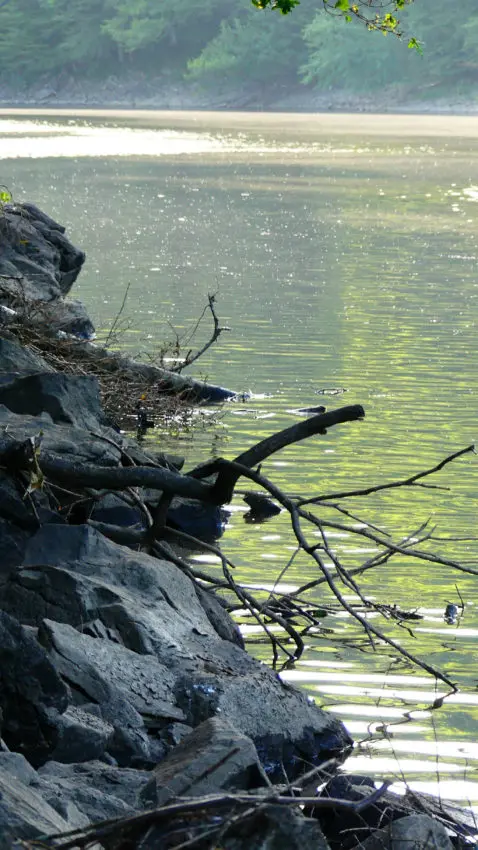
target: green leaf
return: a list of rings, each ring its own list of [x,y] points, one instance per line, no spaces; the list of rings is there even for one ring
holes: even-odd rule
[[[398,24],[398,19],[390,13],[387,13],[383,18],[382,22],[384,26],[392,30],[396,28]]]
[[[421,42],[419,42],[415,37],[411,37],[408,43],[408,48],[411,49],[415,49],[418,53],[419,55],[423,55],[423,50]]]
[[[278,10],[281,14],[286,15],[290,13],[294,8],[300,4],[300,0],[251,0],[253,6],[259,9],[263,10],[269,7],[274,10]]]
[[[340,11],[348,12],[349,11],[350,5],[349,0],[336,0],[335,4],[335,8],[339,10]]]
[[[0,189],[0,203],[8,203],[12,201],[12,196],[10,192],[6,189]]]

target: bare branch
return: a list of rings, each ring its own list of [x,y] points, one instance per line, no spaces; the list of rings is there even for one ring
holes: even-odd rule
[[[130,288],[131,286],[131,282],[128,282],[123,298],[122,303],[115,317],[108,333],[104,342],[104,347],[107,348],[111,341],[118,327],[119,322],[124,311],[128,297]]]
[[[215,310],[216,293],[212,294],[208,294],[208,306],[213,319],[213,329],[210,339],[194,354],[188,352],[184,361],[171,369],[177,373],[181,373],[183,369],[189,366],[205,353],[217,340],[223,332],[232,330],[227,326],[221,326]],[[196,330],[205,311],[204,311],[197,323],[195,330]]]
[[[444,674],[426,662],[413,655],[395,641],[384,634],[353,607],[341,593],[332,575],[323,562],[318,553],[316,544],[312,545],[308,544],[300,525],[300,519],[308,520],[320,529],[322,521],[300,508],[275,485],[262,475],[236,462],[220,461],[221,465],[229,465],[236,475],[236,480],[241,475],[253,481],[261,486],[266,490],[289,511],[295,536],[302,549],[313,558],[323,575],[331,591],[341,605],[363,628],[368,635],[372,635],[391,647],[402,656],[449,686],[452,692],[456,692],[456,685]],[[389,541],[385,542],[369,531],[352,529],[345,527],[349,531],[369,537],[382,545],[409,555],[409,551],[405,548],[396,547]],[[440,560],[436,558],[415,550],[414,555],[425,560],[432,560],[446,563],[446,559]],[[323,525],[344,528],[341,524],[323,521]],[[462,567],[454,562],[447,561],[448,565]]]
[[[297,505],[314,504],[335,499],[357,496],[363,496],[378,492],[382,490],[414,485],[420,479],[437,472],[445,466],[459,457],[467,453],[475,453],[475,444],[471,445],[448,456],[435,466],[427,470],[417,473],[411,477],[394,482],[351,491],[347,491],[323,495],[300,500]]]
[[[105,839],[116,834],[126,837],[130,831],[148,827],[161,822],[171,823],[176,816],[187,816],[196,813],[246,806],[247,810],[253,807],[271,803],[275,805],[290,806],[308,805],[318,809],[330,809],[360,813],[376,803],[383,796],[392,781],[386,781],[376,791],[359,801],[350,801],[327,797],[309,797],[285,796],[278,794],[275,790],[262,794],[242,794],[224,793],[196,798],[192,797],[152,810],[127,817],[104,821],[64,833],[48,835],[44,838],[44,842],[54,842],[54,847],[60,850],[73,850]]]

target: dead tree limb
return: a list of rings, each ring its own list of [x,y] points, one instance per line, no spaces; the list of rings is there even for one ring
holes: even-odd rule
[[[115,837],[120,837],[127,844],[133,830],[136,836],[139,829],[144,829],[153,824],[165,823],[172,824],[177,817],[185,817],[196,814],[224,810],[228,811],[237,807],[261,807],[268,803],[287,807],[292,806],[308,805],[318,809],[333,809],[339,811],[360,813],[376,803],[392,783],[387,781],[371,794],[358,801],[351,801],[330,797],[303,797],[283,795],[271,790],[265,794],[240,794],[226,793],[194,798],[187,798],[171,804],[124,818],[120,818],[104,821],[64,833],[46,836],[43,840],[47,847],[54,847],[58,850],[71,850],[83,847]],[[222,822],[217,825],[217,829],[221,828]]]
[[[183,362],[172,368],[172,371],[179,374],[185,368],[189,366],[203,355],[217,340],[223,332],[232,330],[227,326],[221,327],[215,309],[216,293],[208,294],[208,304],[197,323],[195,331],[207,308],[210,310],[213,321],[213,330],[210,338],[196,353],[188,352]]]
[[[121,490],[136,486],[149,487],[166,493],[209,503],[213,501],[213,491],[211,485],[182,475],[164,467],[136,466],[99,466],[91,464],[83,464],[68,460],[48,450],[37,449],[36,457],[43,476],[72,488],[87,488]],[[32,440],[20,441],[4,432],[0,437],[0,464],[15,472],[30,471],[32,466],[26,451]]]
[[[217,505],[230,501],[238,476],[230,465],[222,465],[220,460],[194,470],[189,475],[183,475],[163,467],[138,466],[110,467],[75,463],[46,450],[42,450],[39,459],[41,470],[45,476],[67,486],[119,490],[136,486],[154,488],[165,494],[165,504],[168,497],[175,495]],[[364,414],[363,408],[358,405],[343,408],[313,417],[267,438],[239,456],[238,463],[244,466],[257,464],[273,453],[290,444],[323,431],[333,425],[362,418]],[[21,443],[5,433],[0,438],[0,464],[10,457],[20,455]],[[198,480],[215,471],[221,471],[214,485]],[[164,511],[160,510],[155,527],[159,528],[163,520]]]
[[[246,451],[242,453],[235,459],[238,464],[251,468],[262,462],[272,454],[287,446],[314,435],[326,433],[326,429],[335,425],[365,418],[365,411],[361,405],[349,405],[308,418],[264,439]]]
[[[241,476],[248,478],[261,486],[273,496],[290,513],[293,530],[300,548],[313,558],[325,579],[331,591],[343,609],[361,625],[367,635],[371,636],[388,645],[401,655],[437,679],[443,682],[450,688],[452,692],[456,692],[457,687],[445,674],[407,651],[404,647],[384,634],[353,607],[343,595],[338,587],[332,574],[323,561],[319,554],[316,541],[312,546],[308,543],[302,530],[300,520],[304,519],[309,521],[320,529],[321,525],[321,520],[309,513],[302,510],[292,499],[287,496],[275,485],[262,475],[237,462],[220,461],[221,465],[229,465],[236,476],[236,480]],[[415,557],[422,557],[426,560],[435,560],[431,557],[426,557],[426,553],[415,551]],[[370,532],[354,529],[354,533],[361,533],[374,539]],[[392,549],[396,548],[389,541],[380,543]],[[328,523],[334,527],[338,527],[337,523]],[[403,553],[409,554],[409,550],[403,549]],[[448,563],[454,566],[456,562]]]
[[[236,457],[235,462],[241,466],[251,468],[261,463],[272,454],[289,445],[318,434],[326,433],[326,429],[337,424],[359,420],[366,416],[363,407],[359,405],[344,406],[338,409],[311,417],[266,438],[253,446],[245,452]],[[189,477],[199,479],[218,473],[214,489],[214,497],[218,504],[225,504],[231,500],[235,485],[240,475],[235,473],[232,466],[221,465],[221,458],[195,468],[188,473]]]
[[[300,510],[300,515],[317,526],[321,523],[324,527],[328,527],[347,532],[353,535],[357,535],[362,536],[378,544],[391,552],[450,567],[462,572],[473,575],[478,575],[478,571],[467,567],[460,563],[452,559],[445,558],[435,553],[428,553],[422,550],[412,549],[411,547],[393,543],[391,540],[385,540],[367,529],[359,529],[340,523],[329,520],[319,520],[311,513]]]
[[[440,463],[431,468],[420,472],[406,479],[402,479],[397,481],[365,488],[305,498],[299,501],[297,505],[315,504],[323,502],[342,498],[369,495],[383,490],[415,485],[420,479],[438,472],[448,464],[465,454],[470,453],[475,453],[475,443],[452,454],[443,459]]]
[[[78,487],[91,487],[104,489],[119,490],[137,486],[152,488],[171,494],[208,503],[213,503],[214,495],[212,487],[207,484],[179,474],[165,468],[143,467],[115,467],[97,466],[90,464],[80,464],[66,460],[50,452],[42,451],[40,457],[40,466],[45,475],[57,481]]]

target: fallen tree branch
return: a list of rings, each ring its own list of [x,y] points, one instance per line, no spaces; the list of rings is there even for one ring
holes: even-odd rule
[[[208,294],[208,303],[196,325],[196,330],[207,308],[210,310],[213,320],[213,330],[211,336],[207,342],[194,354],[189,350],[183,362],[170,370],[179,374],[185,368],[189,366],[201,357],[217,340],[223,332],[232,330],[227,326],[221,327],[215,309],[216,293],[212,294]]]
[[[253,446],[245,452],[236,457],[235,462],[243,467],[251,468],[261,463],[271,455],[285,447],[312,436],[326,433],[326,429],[337,424],[359,420],[366,416],[363,407],[359,405],[347,406],[306,419],[268,437]],[[221,458],[195,468],[188,473],[189,477],[200,479],[219,473],[214,486],[214,497],[218,504],[225,504],[231,500],[235,485],[240,475],[235,473],[232,466],[227,467],[221,464]]]
[[[318,552],[318,547],[316,543],[309,545],[300,526],[300,519],[308,520],[320,529],[321,525],[321,520],[309,513],[302,510],[292,499],[287,496],[275,485],[262,475],[237,462],[229,462],[222,460],[219,465],[229,465],[237,479],[241,476],[248,478],[261,486],[273,496],[290,514],[294,533],[300,548],[314,559],[331,591],[343,609],[361,625],[367,635],[372,635],[395,650],[399,654],[447,685],[455,693],[458,687],[445,675],[431,665],[415,656],[394,640],[384,634],[353,607],[343,595],[339,589],[331,573],[325,565]],[[346,529],[375,539],[374,535],[366,530]],[[426,560],[434,560],[425,554],[414,550],[415,557],[421,557]],[[380,541],[382,545],[401,551],[399,547],[393,546],[390,541],[385,542]],[[337,523],[323,523],[335,527],[340,527]],[[403,553],[409,554],[408,549],[403,549]],[[369,603],[371,607],[379,609],[379,607]]]
[[[91,464],[84,464],[67,460],[43,448],[37,458],[43,475],[56,482],[65,484],[70,487],[121,490],[137,486],[148,487],[172,494],[209,503],[212,503],[214,494],[211,485],[193,479],[163,467],[137,466],[99,466]],[[29,441],[18,441],[5,431],[0,437],[0,464],[7,466],[10,470],[19,472],[31,469],[23,449]]]
[[[304,797],[280,795],[273,791],[265,794],[240,794],[226,793],[194,798],[181,799],[168,805],[124,818],[120,818],[104,821],[64,833],[46,836],[41,840],[47,846],[54,847],[58,850],[72,850],[119,836],[126,846],[134,835],[139,837],[138,831],[162,822],[171,825],[178,816],[183,818],[200,812],[204,813],[239,807],[261,807],[268,804],[297,807],[303,805],[312,806],[316,809],[333,809],[339,811],[361,813],[378,801],[390,786],[391,781],[386,781],[370,795],[358,801],[343,800],[331,797]],[[215,829],[220,829],[223,823],[219,823]]]
[[[432,468],[425,470],[407,478],[385,484],[372,486],[371,487],[323,495],[299,500],[297,504],[301,506],[308,504],[316,504],[334,499],[369,495],[383,490],[415,485],[420,479],[438,472],[448,464],[467,453],[475,453],[475,444],[472,444],[467,447],[456,452],[448,456]]]
[[[68,486],[120,490],[135,486],[154,488],[168,495],[176,495],[217,505],[230,501],[238,475],[233,472],[233,466],[222,464],[220,459],[204,467],[200,467],[185,476],[164,467],[137,466],[110,467],[76,463],[42,449],[40,466],[44,475]],[[237,463],[244,466],[256,464],[280,449],[292,443],[318,433],[323,433],[326,428],[338,423],[356,420],[364,416],[363,408],[357,405],[343,408],[308,419],[267,438],[238,457]],[[17,453],[22,444],[6,433],[0,436],[0,464]],[[220,471],[214,486],[198,480],[214,471]],[[154,528],[159,529],[163,520],[163,511],[161,510]]]

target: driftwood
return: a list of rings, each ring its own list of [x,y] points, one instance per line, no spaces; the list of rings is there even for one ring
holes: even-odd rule
[[[68,461],[48,451],[41,451],[41,468],[44,474],[53,481],[73,487],[89,487],[105,489],[122,490],[129,487],[146,487],[159,490],[171,496],[175,495],[219,505],[230,501],[238,476],[231,467],[218,460],[186,475],[182,475],[165,468],[145,466],[102,467]],[[359,406],[341,408],[329,414],[318,415],[262,441],[236,460],[244,466],[250,466],[263,460],[279,449],[312,435],[323,432],[326,427],[364,417],[364,410]],[[18,470],[22,468],[22,446],[7,433],[0,436],[0,462],[5,462],[6,458],[17,458]],[[197,480],[220,470],[215,485]]]
[[[373,793],[358,802],[329,797],[301,796],[296,793],[281,794],[275,789],[263,794],[226,793],[200,797],[183,798],[171,804],[131,816],[102,822],[61,834],[46,836],[42,841],[43,846],[54,847],[58,850],[71,850],[88,847],[98,842],[109,848],[120,850],[140,845],[141,839],[152,826],[163,827],[164,833],[161,837],[165,842],[170,835],[174,842],[163,845],[173,848],[183,846],[182,840],[189,834],[188,846],[199,845],[206,838],[223,833],[231,824],[232,816],[236,826],[269,804],[295,808],[306,805],[312,806],[317,809],[359,813],[376,804],[386,791],[391,783],[385,782]]]

